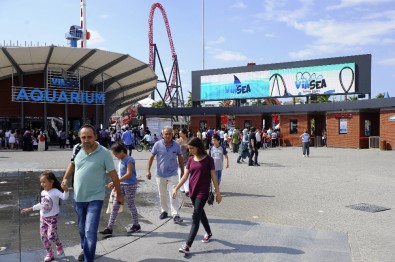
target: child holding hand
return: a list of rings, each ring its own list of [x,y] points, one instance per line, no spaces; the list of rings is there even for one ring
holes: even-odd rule
[[[57,231],[59,208],[59,199],[65,200],[69,198],[68,186],[62,186],[56,177],[53,172],[46,172],[40,175],[40,197],[41,201],[32,207],[22,209],[21,214],[29,213],[36,210],[40,210],[40,233],[43,244],[47,252],[44,261],[46,262],[54,260],[54,254],[51,245],[52,240],[56,245],[57,257],[64,256],[63,246],[59,239]]]

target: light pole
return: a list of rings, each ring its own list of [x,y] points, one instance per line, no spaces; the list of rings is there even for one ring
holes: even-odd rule
[[[204,0],[202,0],[202,68],[204,71],[205,67],[205,34],[204,29],[205,31],[204,16]]]

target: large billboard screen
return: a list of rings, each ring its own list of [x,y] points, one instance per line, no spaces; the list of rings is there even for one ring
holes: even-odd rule
[[[275,97],[303,97],[315,95],[371,94],[371,66],[372,56],[369,54],[360,55],[309,60],[269,64],[212,69],[192,71],[192,101],[206,101],[255,99]]]
[[[233,73],[213,75],[202,75],[200,81],[200,100],[252,99],[250,98],[279,97],[305,96],[313,94],[323,95],[355,93],[355,63],[344,63],[338,64],[290,68],[249,72]]]

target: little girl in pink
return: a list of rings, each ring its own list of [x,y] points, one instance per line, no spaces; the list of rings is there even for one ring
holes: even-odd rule
[[[41,183],[40,195],[41,201],[37,204],[32,207],[22,209],[21,212],[23,214],[37,210],[40,210],[40,233],[43,244],[46,249],[47,253],[44,259],[45,262],[54,260],[54,254],[51,245],[52,240],[56,245],[56,249],[58,257],[64,256],[63,246],[59,239],[57,232],[58,217],[59,211],[59,199],[65,200],[69,198],[69,194],[67,186],[62,187],[60,183],[52,172],[46,172],[40,175],[40,185]]]

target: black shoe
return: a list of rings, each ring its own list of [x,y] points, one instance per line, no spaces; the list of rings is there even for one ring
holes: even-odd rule
[[[161,213],[159,218],[162,219],[166,219],[168,217],[168,213],[164,211],[164,212]]]
[[[255,162],[254,166],[260,166],[260,164],[256,163]]]
[[[127,233],[133,233],[137,232],[141,230],[141,226],[138,224],[136,225],[134,225],[127,230]]]
[[[78,261],[85,261],[84,254],[83,250],[78,257]]]
[[[106,235],[112,235],[112,229],[110,229],[106,227],[104,230],[98,232],[101,234]]]
[[[250,163],[249,162],[248,166],[254,166],[254,164]]]
[[[241,162],[239,161],[236,162],[239,164],[241,164]]]
[[[173,219],[174,223],[179,224],[181,224],[183,221],[182,217],[181,219],[180,216],[176,215]]]

